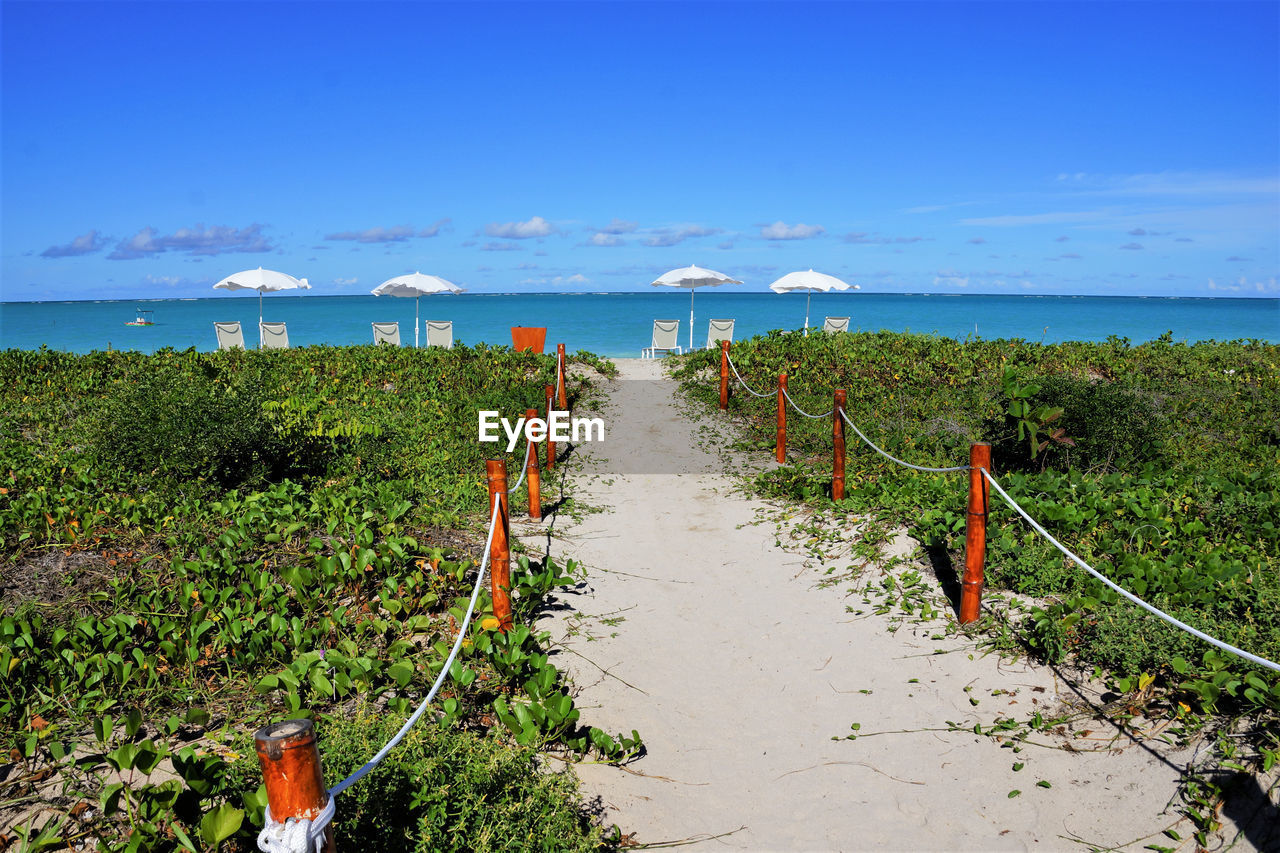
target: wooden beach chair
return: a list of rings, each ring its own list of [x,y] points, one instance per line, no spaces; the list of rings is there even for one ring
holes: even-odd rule
[[[733,341],[735,319],[710,319],[709,324],[709,329],[705,349],[718,348],[721,341]]]
[[[290,345],[285,322],[261,322],[260,327],[262,349],[288,349]]]
[[[666,353],[673,351],[682,355],[682,349],[678,343],[679,320],[654,320],[651,342],[650,346],[642,350],[642,358],[655,358],[658,351]]]
[[[398,322],[373,322],[372,326],[373,338],[375,346],[379,344],[388,344],[396,347],[400,347],[400,336]]]
[[[453,341],[453,328],[452,321],[426,321],[427,337],[428,348],[433,346],[451,349]]]
[[[847,332],[850,318],[848,317],[826,317],[824,320],[823,333],[833,334],[839,332]]]
[[[242,330],[240,322],[214,322],[215,330],[219,351],[235,349],[245,349]]]

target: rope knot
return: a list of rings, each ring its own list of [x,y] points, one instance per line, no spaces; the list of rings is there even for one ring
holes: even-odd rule
[[[325,806],[314,819],[291,817],[282,822],[276,822],[271,814],[269,805],[265,808],[264,819],[264,827],[259,834],[257,841],[259,850],[263,853],[323,853],[325,832],[336,811],[336,799],[330,795]]]

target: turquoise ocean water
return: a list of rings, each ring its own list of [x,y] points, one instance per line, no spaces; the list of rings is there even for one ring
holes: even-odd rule
[[[820,327],[824,316],[851,316],[850,329],[926,332],[961,339],[974,334],[986,339],[1016,337],[1030,341],[1103,340],[1112,334],[1140,343],[1171,331],[1175,341],[1258,339],[1280,344],[1280,299],[1226,299],[839,293],[813,295],[809,324]],[[637,356],[649,343],[654,318],[679,318],[681,346],[688,342],[689,294],[685,291],[598,294],[469,294],[422,297],[421,320],[453,320],[455,341],[511,345],[510,326],[546,326],[548,350],[562,341],[570,352],[582,349],[613,357]],[[214,321],[241,321],[249,347],[256,347],[257,294],[209,299],[0,303],[0,348],[35,349],[41,347],[80,353],[111,348],[151,352],[161,347],[215,349]],[[267,296],[263,300],[264,320],[287,322],[291,345],[370,343],[372,321],[399,321],[403,344],[413,345],[414,300],[371,296]],[[801,294],[737,293],[723,288],[697,292],[694,345],[704,345],[709,318],[735,318],[738,339],[772,330],[802,328],[806,301]],[[154,327],[129,327],[138,307],[154,311]]]

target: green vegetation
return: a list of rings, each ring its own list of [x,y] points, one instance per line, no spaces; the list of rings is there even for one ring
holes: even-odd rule
[[[0,352],[0,529],[5,579],[0,635],[0,731],[11,770],[0,788],[1,827],[36,802],[52,810],[52,820],[15,830],[35,850],[89,837],[103,850],[244,848],[262,809],[255,758],[243,734],[270,718],[324,714],[322,750],[330,780],[370,757],[438,675],[467,603],[489,518],[483,461],[503,450],[476,442],[477,409],[494,409],[511,418],[543,405],[543,386],[554,381],[554,358],[482,347],[447,350],[315,347],[269,352],[56,353],[44,350]],[[618,761],[640,749],[639,735],[612,735],[584,725],[532,622],[550,590],[570,582],[577,567],[521,557],[511,571],[517,629],[498,633],[485,586],[470,633],[440,697],[440,729],[421,732],[369,780],[382,794],[349,792],[339,804],[339,827],[384,827],[390,849],[497,848],[511,838],[556,838],[557,849],[590,849],[600,839],[579,813],[568,779],[533,774],[534,751],[552,744]],[[486,832],[475,830],[479,800],[495,810]],[[581,352],[570,361],[608,373],[613,366]],[[508,461],[513,483],[524,447]],[[559,489],[555,476],[544,479],[544,496]],[[158,780],[168,760],[179,779]],[[524,510],[521,494],[512,496],[512,515]],[[361,725],[341,724],[360,708]]]
[[[887,452],[917,464],[942,467],[967,463],[970,442],[992,441],[995,476],[1021,505],[1067,546],[1123,587],[1208,634],[1276,661],[1280,654],[1280,348],[1258,342],[1178,344],[1166,337],[1137,347],[1115,337],[1104,343],[1031,344],[1021,340],[965,341],[896,333],[799,336],[774,332],[733,346],[732,357],[743,378],[757,391],[772,390],[783,371],[795,402],[812,413],[830,410],[832,388],[846,389],[849,418]],[[1111,670],[1120,689],[1165,685],[1169,712],[1272,712],[1280,708],[1280,677],[1215,650],[1129,604],[1079,570],[1024,523],[993,492],[988,537],[988,588],[1042,598],[1018,628],[1027,645],[1051,661],[1072,658]],[[847,496],[838,507],[903,525],[928,548],[949,553],[952,565],[962,565],[965,484],[958,475],[921,474],[892,464],[849,434]],[[756,485],[767,494],[829,505],[831,419],[811,421],[789,413],[787,442],[795,463],[760,475]],[[729,407],[747,426],[749,446],[762,450],[773,446],[775,401],[736,393]],[[714,406],[718,352],[688,356],[677,372],[692,396]]]

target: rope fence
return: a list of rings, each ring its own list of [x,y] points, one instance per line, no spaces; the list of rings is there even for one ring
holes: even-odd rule
[[[420,720],[446,680],[467,635],[485,577],[489,576],[494,615],[503,634],[511,629],[509,499],[528,478],[529,517],[541,519],[537,441],[528,440],[520,474],[514,486],[507,488],[506,460],[490,460],[486,463],[491,516],[478,573],[453,645],[429,691],[396,734],[362,766],[331,788],[325,789],[314,725],[310,719],[287,720],[270,725],[255,733],[255,746],[263,772],[268,802],[264,812],[264,825],[256,840],[261,853],[333,853],[335,846],[331,823],[336,813],[336,797],[376,768]],[[547,421],[551,416],[557,391],[561,410],[567,410],[564,344],[557,345],[555,386],[546,385]],[[548,433],[547,466],[552,467],[555,455],[554,444]],[[537,416],[536,409],[526,409],[526,420]]]
[[[1084,571],[1127,600],[1170,624],[1215,647],[1270,670],[1280,672],[1280,665],[1215,638],[1179,620],[1117,585],[1063,545],[1038,523],[1000,486],[991,473],[990,444],[980,443],[971,444],[969,465],[934,467],[916,465],[897,458],[875,444],[857,427],[844,410],[845,391],[834,391],[835,406],[824,415],[813,415],[800,408],[791,397],[787,385],[787,373],[778,376],[777,434],[776,457],[779,464],[785,464],[786,408],[784,401],[806,418],[817,420],[833,415],[833,455],[832,496],[836,501],[843,497],[844,475],[844,446],[842,425],[847,424],[868,447],[887,459],[903,467],[925,473],[950,473],[968,471],[970,475],[966,521],[965,571],[962,579],[959,618],[960,624],[970,624],[979,618],[985,570],[985,548],[989,487],[994,488],[1010,507],[1036,531]],[[728,395],[727,381],[730,371],[742,387],[755,397],[770,396],[753,390],[744,380],[730,356],[730,343],[726,341],[721,344],[721,380],[720,409],[727,409]]]
[[[331,853],[336,849],[332,828],[337,796],[373,771],[419,721],[443,685],[464,642],[486,575],[490,580],[493,610],[500,632],[511,629],[509,497],[528,481],[529,517],[540,519],[538,442],[529,440],[516,484],[508,489],[506,462],[500,459],[486,462],[491,515],[482,558],[466,610],[449,653],[429,691],[396,734],[370,760],[330,789],[324,785],[313,721],[306,719],[278,722],[255,732],[255,743],[266,783],[268,803],[257,842],[261,853]],[[971,444],[969,464],[946,467],[919,466],[896,458],[870,440],[845,413],[845,390],[834,390],[832,410],[818,416],[804,411],[791,399],[785,372],[777,377],[777,461],[785,465],[786,413],[788,406],[813,421],[831,417],[833,442],[832,496],[836,501],[844,497],[844,429],[847,425],[868,447],[895,464],[923,473],[969,473],[964,576],[961,583],[960,624],[971,624],[980,616],[989,492],[992,487],[1016,514],[1084,571],[1133,604],[1212,646],[1279,673],[1280,665],[1231,645],[1190,626],[1121,588],[1059,542],[1007,493],[991,473],[990,444]],[[720,409],[727,409],[730,373],[750,395],[763,399],[772,395],[751,389],[729,357],[730,342],[721,342]],[[564,344],[557,345],[555,383],[544,386],[548,423],[555,404],[567,411]],[[546,468],[553,468],[556,457],[555,443],[547,433]],[[536,409],[527,409],[526,420],[536,416]]]
[[[1279,673],[1280,665],[1219,640],[1189,625],[1166,613],[1119,586],[1103,575],[1063,545],[1028,514],[1003,488],[987,470],[983,468],[982,475],[1011,508],[1034,529],[1068,558],[1086,572],[1127,600],[1172,625],[1222,650]]]

